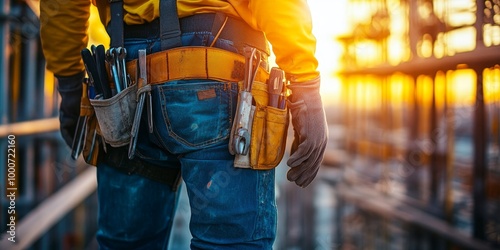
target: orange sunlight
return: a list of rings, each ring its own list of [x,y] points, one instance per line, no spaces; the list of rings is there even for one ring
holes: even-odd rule
[[[342,51],[341,44],[335,41],[336,37],[348,31],[349,26],[347,22],[348,19],[346,14],[347,4],[347,0],[326,1],[324,0],[309,0],[308,3],[311,10],[313,22],[313,32],[317,39],[317,49],[316,56],[319,62],[319,70],[322,78],[321,89],[324,104],[326,105],[339,103],[341,100],[341,79],[334,74],[340,66],[340,59]]]

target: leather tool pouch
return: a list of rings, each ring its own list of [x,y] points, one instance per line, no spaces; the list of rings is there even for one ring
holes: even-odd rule
[[[82,153],[84,161],[90,165],[97,166],[101,139],[98,133],[99,128],[93,107],[90,105],[90,101],[87,94],[87,86],[85,83],[83,86],[83,91],[84,95],[82,97],[80,107],[80,115],[86,117],[85,124],[84,138],[83,147]]]
[[[137,92],[137,85],[134,84],[112,97],[107,99],[91,99],[90,102],[94,109],[100,129],[100,132],[105,142],[109,144],[113,147],[120,147],[129,144],[130,140],[131,132],[135,111],[137,104],[136,100]]]
[[[268,106],[269,98],[267,88],[267,84],[258,81],[254,81],[252,87],[252,94],[254,103],[252,106],[252,118],[250,148],[249,152],[246,156],[242,155],[236,155],[234,166],[241,168],[250,168],[258,170],[267,170],[275,168],[281,161],[285,151],[289,118],[288,108],[285,105],[284,109]]]

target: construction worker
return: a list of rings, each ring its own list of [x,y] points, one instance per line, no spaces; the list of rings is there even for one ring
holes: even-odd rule
[[[190,231],[192,235],[191,249],[271,249],[276,236],[277,216],[274,189],[275,169],[265,170],[243,169],[233,167],[235,157],[228,150],[232,118],[236,107],[238,92],[238,84],[204,79],[176,80],[154,85],[152,89],[152,108],[154,119],[154,133],[148,133],[147,123],[142,122],[139,131],[136,158],[128,159],[126,149],[109,147],[97,165],[98,196],[99,208],[97,240],[102,249],[166,249],[168,243],[179,192],[176,181],[170,181],[168,185],[139,169],[167,170],[164,178],[175,180],[179,171],[186,186],[191,208]],[[267,56],[266,39],[270,42],[279,67],[285,71],[291,93],[287,101],[295,134],[290,156],[286,164],[290,167],[286,178],[304,188],[313,181],[320,167],[327,141],[327,125],[319,91],[320,80],[315,53],[316,42],[312,32],[311,16],[306,0],[202,0],[198,1],[178,0],[175,4],[180,25],[180,46],[212,46],[242,56],[247,46],[258,48],[265,62]],[[41,39],[48,69],[56,76],[61,97],[60,116],[61,133],[67,144],[71,145],[78,117],[82,82],[85,75],[80,53],[87,45],[87,33],[90,1],[86,0],[40,0]],[[160,15],[172,0],[123,0],[124,46],[127,50],[127,62],[137,58],[139,49],[146,49],[148,55],[161,51]],[[110,23],[109,1],[92,1],[99,9],[101,20],[107,27],[108,33],[114,33]],[[217,67],[216,61],[206,67]]]

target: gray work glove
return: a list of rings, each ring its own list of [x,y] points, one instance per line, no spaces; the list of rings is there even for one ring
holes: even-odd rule
[[[327,142],[328,132],[326,119],[324,110],[319,92],[320,82],[320,77],[310,81],[297,83],[292,82],[288,87],[292,92],[289,98],[288,106],[291,112],[292,122],[294,130],[294,139],[291,150],[291,154],[287,164],[291,168],[287,174],[288,180],[294,182],[301,187],[306,187],[313,181],[318,171],[322,161]]]
[[[80,113],[80,104],[82,92],[82,85],[84,77],[84,71],[75,75],[67,77],[56,76],[58,83],[58,90],[61,97],[61,102],[59,111],[60,129],[61,134],[67,145],[71,148],[73,140]]]

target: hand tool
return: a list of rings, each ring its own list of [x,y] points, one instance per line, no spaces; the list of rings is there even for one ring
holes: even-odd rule
[[[119,76],[118,69],[116,63],[115,54],[116,56],[115,49],[116,48],[111,48],[106,51],[106,60],[110,66],[111,75],[112,75],[116,92],[117,93],[121,92],[123,90],[121,87],[121,82]]]
[[[88,162],[91,160],[89,159],[93,156],[94,148],[95,150],[95,145],[97,138],[97,130],[95,129],[94,128],[93,132],[91,144],[90,149],[90,151],[86,160]]]
[[[89,82],[89,84],[94,86],[96,91],[96,95],[100,94],[104,93],[103,92],[98,75],[97,69],[95,63],[95,61],[90,51],[86,48],[81,51],[81,53],[82,59],[88,76]]]
[[[131,135],[128,153],[129,160],[134,158],[137,140],[137,137],[140,124],[141,117],[144,105],[145,98],[146,96],[144,91],[139,94],[139,98],[135,113],[131,131]],[[138,90],[147,85],[147,74],[146,53],[146,49],[138,50],[139,76],[137,86]]]
[[[153,133],[154,126],[153,121],[152,101],[152,98],[151,91],[148,91],[147,94],[146,98],[147,100],[147,107],[148,123],[149,133]]]
[[[121,86],[123,90],[129,86],[127,74],[126,69],[126,60],[125,62],[127,52],[125,48],[121,47],[118,47],[115,51],[116,54],[115,57],[117,61],[117,66],[119,70],[119,76],[121,80]]]
[[[88,117],[84,115],[84,116],[79,115],[77,122],[77,127],[76,127],[71,148],[72,149],[71,154],[72,159],[76,160],[79,156],[83,150],[84,138],[87,122]],[[82,89],[82,90],[86,92],[88,88],[88,78],[86,78],[82,84],[84,85]],[[81,98],[88,98],[87,93],[83,93]]]
[[[73,136],[72,149],[71,156],[73,160],[76,160],[82,152],[84,139],[85,129],[87,121],[87,116],[79,116],[78,119],[74,137]]]
[[[280,99],[283,88],[283,71],[277,67],[273,67],[271,70],[269,78],[268,86],[268,90],[269,100],[268,106],[279,108],[280,103]]]
[[[96,64],[97,72],[98,76],[99,74],[100,84],[100,88],[102,92],[104,99],[111,98],[112,96],[111,90],[109,86],[108,74],[107,73],[105,63],[105,49],[103,45],[101,44],[96,47],[95,50],[94,55]]]
[[[250,140],[251,136],[250,131],[252,125],[250,121],[251,117],[252,103],[253,98],[251,92],[253,82],[257,73],[261,58],[260,52],[255,48],[246,47],[244,50],[245,62],[245,72],[243,85],[243,90],[239,92],[239,98],[236,111],[236,116],[232,127],[233,138],[230,147],[230,153],[240,155],[247,155],[250,147]]]

